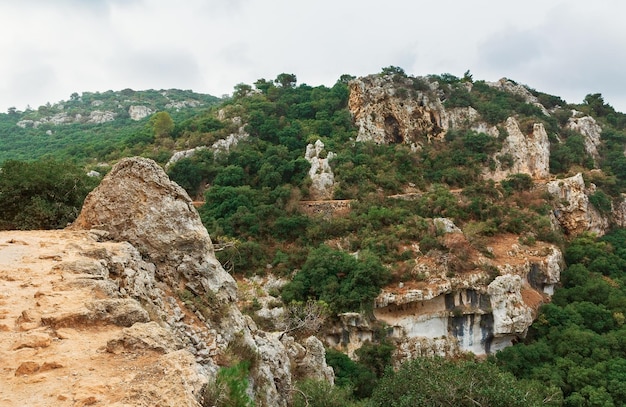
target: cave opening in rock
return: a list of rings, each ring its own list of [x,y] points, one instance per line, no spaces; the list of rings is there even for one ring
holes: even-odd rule
[[[384,121],[385,127],[385,132],[390,142],[395,143],[403,143],[403,137],[401,136],[399,122],[395,117],[391,116],[387,116]]]

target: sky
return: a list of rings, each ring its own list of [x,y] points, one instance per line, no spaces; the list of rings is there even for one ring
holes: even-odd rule
[[[581,103],[588,93],[601,93],[605,102],[626,113],[626,0],[527,0],[521,1],[499,0],[310,0],[0,0],[0,113],[13,106],[20,110],[69,99],[72,93],[99,92],[129,88],[136,90],[179,88],[219,96],[230,94],[238,83],[252,84],[259,78],[271,80],[281,73],[295,73],[299,84],[332,86],[342,74],[363,76],[380,72],[383,67],[398,66],[413,76],[448,73],[461,77],[468,69],[476,80],[496,81],[504,76],[539,91],[559,96],[571,103]]]

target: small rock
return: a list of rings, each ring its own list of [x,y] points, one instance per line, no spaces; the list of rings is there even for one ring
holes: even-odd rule
[[[44,348],[50,346],[51,342],[51,337],[47,334],[34,332],[21,336],[20,338],[14,345],[12,349],[16,350],[24,348]]]
[[[31,375],[38,372],[40,368],[40,366],[38,363],[30,361],[26,361],[28,362],[24,362],[16,369],[15,376],[24,376]]]

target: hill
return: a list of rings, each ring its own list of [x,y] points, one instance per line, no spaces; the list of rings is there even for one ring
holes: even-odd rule
[[[240,283],[239,305],[262,330],[278,332],[287,329],[279,322],[292,305],[313,303],[330,313],[329,323],[316,332],[326,346],[360,360],[357,366],[328,350],[337,380],[350,385],[359,397],[369,397],[385,367],[421,356],[443,355],[461,358],[470,353],[487,357],[507,347],[500,366],[528,379],[547,381],[567,403],[604,399],[623,402],[615,373],[625,355],[621,343],[624,270],[618,229],[626,226],[626,156],[626,115],[616,111],[598,94],[587,95],[583,104],[574,105],[506,78],[492,83],[474,79],[468,71],[462,79],[448,74],[413,77],[397,67],[387,67],[380,73],[360,78],[343,75],[333,87],[298,85],[294,74],[279,74],[275,80],[258,79],[253,85],[237,84],[232,97],[183,117],[157,112],[139,128],[112,131],[111,139],[127,140],[96,151],[76,145],[81,165],[110,164],[131,153],[153,158],[195,199],[202,220],[211,236],[218,260]],[[586,370],[575,377],[567,377],[567,365],[578,359],[559,348],[560,365],[554,370],[543,365],[541,372],[531,370],[549,348],[536,346],[520,356],[514,342],[547,343],[538,335],[552,335],[555,347],[567,338],[554,334],[565,325],[573,336],[583,333],[601,336],[605,357],[585,358]],[[30,202],[28,220],[36,217],[53,197],[25,188],[20,202]],[[0,176],[0,198],[8,198],[9,185],[21,184],[22,172],[7,173],[13,166],[5,165],[5,181]],[[607,305],[590,292],[595,286],[613,294]],[[602,371],[612,378],[596,388],[590,379]],[[582,279],[573,278],[570,269],[580,262],[587,270]],[[585,324],[597,310],[603,315],[601,327]],[[180,298],[202,303],[193,289]],[[583,239],[594,254],[584,254],[578,239]],[[546,306],[554,296],[557,307],[569,307],[565,312]],[[593,351],[582,346],[577,351],[583,359]],[[21,221],[18,204],[14,225]],[[579,250],[575,256],[569,251],[572,244]],[[66,148],[55,157],[68,157]],[[530,327],[537,318],[542,327]]]
[[[36,109],[28,109],[23,112],[11,109],[5,114],[0,114],[0,162],[10,159],[31,160],[46,156],[68,158],[83,163],[92,160],[105,160],[120,157],[121,150],[131,154],[143,151],[141,147],[151,143],[152,134],[145,131],[146,123],[152,114],[161,111],[167,112],[179,121],[195,114],[220,101],[217,97],[177,89],[137,91],[127,89],[120,91],[93,92],[73,93],[69,100],[45,105]]]

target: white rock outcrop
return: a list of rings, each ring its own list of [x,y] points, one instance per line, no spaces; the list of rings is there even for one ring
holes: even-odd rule
[[[107,122],[114,121],[115,119],[116,114],[110,111],[101,111],[98,110],[90,112],[89,118],[87,121],[88,123],[97,124],[105,123]]]
[[[566,124],[566,128],[580,133],[584,138],[585,150],[593,159],[596,165],[599,158],[598,148],[601,142],[601,135],[602,129],[592,116],[584,116],[582,117],[571,117]]]
[[[494,171],[486,170],[484,174],[486,178],[492,179],[496,181],[502,180],[511,174],[520,173],[526,174],[530,176],[534,179],[545,179],[549,177],[549,169],[550,147],[549,139],[543,124],[539,123],[534,124],[532,133],[526,135],[522,132],[516,119],[510,116],[506,122],[506,130],[508,135],[500,152],[495,154],[496,168]],[[512,161],[505,164],[504,156],[506,156]]]
[[[313,144],[308,144],[305,153],[305,158],[311,165],[309,172],[309,176],[312,182],[310,189],[311,198],[314,200],[332,199],[333,195],[334,179],[334,174],[330,165],[330,161],[336,156],[333,152],[328,152],[324,157],[321,152],[325,152],[324,147],[324,143],[319,139]]]
[[[490,283],[487,289],[490,299],[493,316],[493,336],[499,336],[508,335],[513,333],[523,335],[534,320],[533,315],[533,309],[524,303],[521,293],[522,289],[522,278],[517,275],[505,275],[496,277],[494,281]]]
[[[137,121],[149,116],[154,113],[156,112],[150,108],[146,106],[140,105],[133,105],[128,108],[128,113],[131,119]]]
[[[430,355],[455,356],[463,352],[471,352],[477,355],[489,354],[511,345],[514,340],[525,336],[527,329],[532,323],[540,305],[548,300],[559,280],[564,263],[562,254],[556,246],[542,243],[532,247],[520,245],[516,237],[499,239],[489,258],[478,256],[476,269],[451,274],[450,263],[452,259],[449,254],[430,254],[417,258],[413,273],[421,275],[420,282],[409,281],[396,286],[385,287],[375,301],[374,316],[393,330],[391,336],[398,345],[397,358],[402,359]],[[332,346],[339,346],[353,352],[362,342],[371,339],[372,331],[370,322],[353,315],[349,323],[343,323],[327,341]],[[442,237],[458,244],[463,234],[451,231]],[[473,254],[465,253],[472,259]]]
[[[595,233],[600,236],[607,232],[609,225],[609,220],[605,217],[594,207],[590,204],[588,195],[594,193],[596,188],[592,182],[586,187],[582,174],[579,173],[574,176],[568,178],[551,181],[546,184],[547,191],[554,196],[558,200],[554,214],[564,232],[569,235],[577,235],[583,232],[587,231]]]
[[[218,140],[210,146],[200,146],[193,148],[176,152],[172,156],[168,161],[165,166],[166,169],[178,161],[185,158],[190,158],[200,151],[208,149],[211,149],[216,156],[223,153],[227,153],[240,142],[245,140],[250,136],[245,130],[245,126],[241,125],[237,132],[229,134],[225,139]]]

